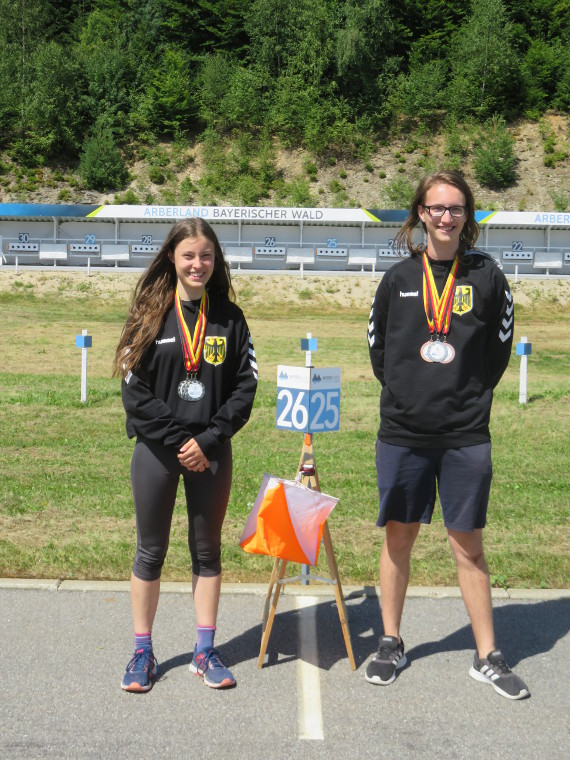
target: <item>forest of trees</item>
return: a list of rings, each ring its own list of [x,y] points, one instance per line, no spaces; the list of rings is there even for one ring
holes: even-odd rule
[[[0,0],[0,149],[25,166],[64,160],[92,169],[91,185],[112,183],[119,188],[126,175],[122,156],[133,142],[187,135],[192,138],[233,133],[278,136],[285,145],[302,145],[316,155],[349,149],[356,154],[406,117],[433,130],[434,125],[471,120],[482,123],[494,117],[506,123],[521,116],[538,119],[547,109],[570,110],[570,0],[212,0]],[[103,178],[98,178],[95,163],[102,151],[106,158]]]

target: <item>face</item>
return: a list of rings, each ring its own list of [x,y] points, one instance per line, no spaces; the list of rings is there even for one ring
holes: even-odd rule
[[[433,258],[453,258],[459,247],[459,237],[467,218],[466,213],[462,218],[452,217],[449,210],[445,211],[442,217],[432,217],[424,206],[443,206],[447,207],[460,206],[465,207],[466,201],[464,194],[453,185],[437,184],[427,190],[424,200],[424,205],[418,206],[418,213],[421,220],[425,224],[428,240],[428,249]]]
[[[177,277],[177,289],[179,296],[182,300],[196,300],[201,298],[207,283],[210,279],[214,270],[215,256],[214,245],[209,239],[203,236],[186,238],[177,245],[170,257],[174,264]]]

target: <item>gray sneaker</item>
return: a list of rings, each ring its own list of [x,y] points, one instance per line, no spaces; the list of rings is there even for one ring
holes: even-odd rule
[[[380,638],[378,651],[367,667],[365,674],[366,680],[371,683],[381,685],[387,685],[393,682],[396,676],[396,670],[400,669],[406,664],[407,660],[404,654],[404,644],[402,640],[392,636],[385,635]]]
[[[477,653],[469,672],[470,676],[478,681],[490,684],[501,695],[512,700],[519,700],[530,696],[530,693],[525,683],[509,669],[506,663],[502,652],[498,650],[494,650],[488,654],[487,658],[478,659]]]

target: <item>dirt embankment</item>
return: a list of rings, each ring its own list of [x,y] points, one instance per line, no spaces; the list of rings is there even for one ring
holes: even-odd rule
[[[324,276],[318,273],[301,276],[297,272],[285,274],[251,274],[241,273],[233,276],[233,281],[239,303],[260,309],[268,302],[268,292],[271,292],[271,302],[314,307],[368,309],[379,282],[379,276],[372,277],[371,273],[344,274]],[[40,296],[45,294],[59,295],[63,298],[70,297],[95,296],[104,301],[121,301],[128,302],[140,273],[127,271],[113,272],[92,271],[89,278],[86,270],[72,272],[27,270],[22,267],[17,275],[12,270],[0,269],[0,292],[28,292]],[[570,278],[551,277],[514,280],[512,275],[509,279],[516,303],[522,306],[533,306],[541,303],[564,306],[570,305]]]
[[[302,149],[286,150],[275,143],[275,166],[280,177],[287,183],[301,179],[309,181],[310,201],[302,205],[320,207],[396,208],[399,204],[393,200],[393,188],[404,182],[415,186],[420,178],[430,172],[450,165],[445,136],[435,135],[417,139],[406,133],[383,145],[378,145],[366,161],[325,157],[320,160]],[[565,210],[570,207],[570,115],[554,112],[546,113],[541,122],[522,120],[510,127],[517,159],[517,179],[512,187],[498,191],[480,186],[474,176],[471,152],[473,135],[464,134],[467,153],[460,168],[473,189],[478,208],[486,210],[529,211]],[[181,163],[171,162],[168,173],[171,178],[158,186],[150,180],[148,161],[138,161],[128,167],[131,178],[128,188],[121,188],[121,195],[131,189],[138,199],[149,199],[158,204],[188,203],[199,205],[203,203],[197,188],[206,170],[206,160],[203,143],[189,145]],[[0,202],[104,204],[116,202],[115,191],[103,193],[82,189],[76,173],[63,175],[46,167],[35,171],[33,181],[23,183],[9,167],[0,184]],[[567,157],[556,162],[554,167],[545,167],[545,130],[554,135],[557,152],[566,153]],[[243,205],[239,200],[221,197],[216,200],[221,205]],[[267,198],[255,205],[275,205],[277,201],[273,190]],[[160,148],[165,155],[172,155],[172,145],[161,143]],[[194,188],[189,195],[181,192],[182,181]]]

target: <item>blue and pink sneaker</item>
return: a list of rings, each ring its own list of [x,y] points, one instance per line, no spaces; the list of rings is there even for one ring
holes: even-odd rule
[[[152,688],[153,680],[156,676],[158,672],[158,663],[151,649],[145,647],[135,650],[134,656],[127,665],[126,672],[122,680],[121,689],[132,692],[147,692]]]
[[[195,648],[193,658],[189,668],[191,672],[198,676],[203,678],[206,685],[211,688],[230,688],[235,686],[236,682],[230,670],[221,661],[218,650],[214,648],[209,649],[205,651],[199,651]]]

